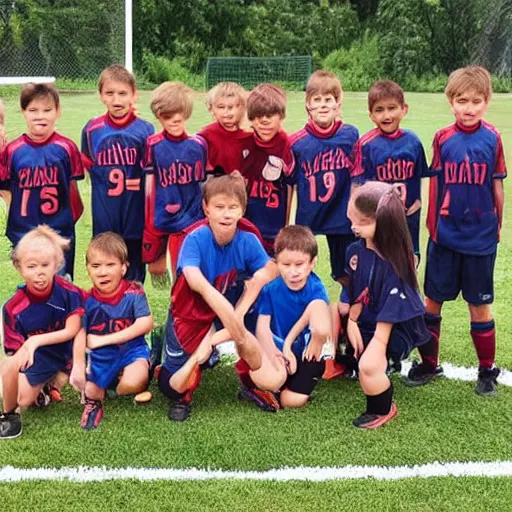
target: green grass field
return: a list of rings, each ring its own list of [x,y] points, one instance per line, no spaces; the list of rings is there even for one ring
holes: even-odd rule
[[[234,369],[227,363],[207,373],[195,397],[192,420],[178,426],[167,421],[167,403],[155,390],[155,399],[146,406],[135,406],[130,398],[110,400],[105,405],[105,417],[98,431],[82,432],[79,426],[81,408],[76,392],[66,388],[65,401],[43,410],[28,410],[24,415],[24,434],[18,440],[0,442],[0,464],[20,467],[109,466],[161,467],[263,470],[285,466],[410,465],[441,461],[512,461],[512,389],[501,385],[497,399],[482,399],[473,392],[474,383],[440,379],[422,390],[403,387],[398,376],[394,377],[399,417],[376,432],[361,432],[351,426],[351,420],[364,409],[364,400],[358,384],[339,380],[320,383],[307,409],[266,414],[236,399],[238,385]],[[0,485],[0,497],[7,510],[111,510],[129,509],[152,510],[398,510],[402,511],[467,510],[510,510],[512,497],[510,479],[461,478],[449,477],[382,482],[376,480],[284,483],[249,481],[167,482],[112,481],[103,483],[33,482]],[[508,292],[512,289],[512,212],[507,207],[495,274],[496,302],[494,306],[498,335],[498,365],[512,369],[512,322]],[[475,366],[476,359],[469,334],[468,312],[462,300],[444,306],[440,359],[459,365]],[[418,133],[430,155],[431,140],[436,130],[453,120],[443,95],[407,94],[410,110],[403,124]],[[79,143],[80,130],[88,119],[103,112],[96,94],[62,96],[63,115],[57,129]],[[512,166],[512,95],[495,95],[486,118],[502,132],[507,160]],[[76,274],[77,285],[90,287],[82,257],[91,234],[88,180],[80,184],[87,210],[78,224]],[[367,114],[365,94],[346,94],[343,109],[344,121],[356,125],[362,134],[372,126]],[[9,261],[9,242],[4,238],[0,245],[1,301],[7,300],[20,280]],[[306,122],[302,93],[290,94],[285,129],[293,132]],[[156,321],[165,321],[170,292],[153,289],[148,279],[147,292]],[[25,127],[16,101],[6,102],[8,139],[14,139]],[[317,270],[327,285],[332,300],[339,294],[338,286],[330,281],[326,243],[320,238],[320,259]],[[188,130],[193,133],[211,120],[202,100],[198,98]],[[149,93],[141,93],[138,108],[142,116],[150,120]],[[0,213],[0,230],[4,229],[6,216]],[[507,201],[512,187],[505,181]],[[424,229],[421,249],[425,250],[426,234]]]

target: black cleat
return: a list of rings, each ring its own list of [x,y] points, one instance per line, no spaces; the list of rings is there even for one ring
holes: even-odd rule
[[[415,387],[424,385],[428,383],[437,377],[443,375],[443,369],[441,366],[437,366],[433,372],[431,368],[426,366],[422,363],[418,363],[417,361],[413,361],[412,366],[408,373],[408,375],[403,378],[403,383],[410,387]]]
[[[21,435],[22,431],[22,426],[21,421],[20,414],[13,412],[8,413],[4,413],[0,415],[0,439],[12,439],[17,437]]]
[[[182,422],[188,419],[191,413],[191,406],[188,404],[179,401],[177,402],[173,402],[170,406],[169,410],[168,415],[169,420],[177,422]]]
[[[475,387],[475,390],[478,395],[486,397],[493,397],[497,395],[497,378],[500,373],[500,369],[496,367],[492,368],[480,368],[478,372],[478,376],[477,383]]]

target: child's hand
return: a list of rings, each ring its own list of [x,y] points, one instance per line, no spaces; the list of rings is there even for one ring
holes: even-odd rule
[[[78,363],[73,365],[69,381],[73,388],[80,392],[84,390],[86,382],[85,367],[83,364]]]
[[[209,333],[202,341],[196,351],[197,364],[202,364],[206,362],[210,357],[212,353],[212,337]]]
[[[326,340],[313,331],[312,330],[310,340],[304,352],[303,356],[303,360],[312,361],[320,361],[323,346]]]
[[[88,348],[92,350],[98,348],[102,346],[101,339],[103,337],[99,335],[89,334],[87,336],[87,348]]]
[[[357,323],[349,318],[347,325],[347,335],[350,343],[354,349],[354,356],[357,360],[360,357],[364,350],[364,346],[362,336]]]
[[[25,370],[32,366],[34,362],[34,354],[38,347],[32,338],[29,337],[21,347],[18,352],[20,359],[20,369]]]
[[[288,363],[287,366],[287,370],[290,375],[292,375],[296,373],[297,369],[297,360],[293,352],[290,347],[286,347],[283,349],[283,353],[286,358]]]

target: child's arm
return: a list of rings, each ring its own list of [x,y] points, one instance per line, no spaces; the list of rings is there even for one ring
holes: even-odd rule
[[[413,203],[406,211],[406,216],[410,216],[417,212],[421,207],[421,201],[422,200],[418,199],[413,202]]]
[[[288,194],[287,195],[287,207],[286,214],[285,225],[289,225],[290,223],[290,216],[293,198],[294,193],[296,189],[296,186],[287,185]]]
[[[273,364],[276,359],[280,359],[286,364],[285,358],[284,356],[275,345],[270,327],[271,317],[270,315],[262,315],[258,315],[256,330],[256,337],[263,350],[269,357]]]
[[[183,274],[191,289],[202,296],[205,301],[220,319],[222,323],[231,335],[231,338],[240,343],[244,341],[247,333],[242,319],[239,315],[235,315],[234,308],[225,297],[208,282],[198,267],[190,266],[183,267]]]
[[[69,380],[70,383],[76,390],[81,391],[85,388],[86,378],[85,347],[86,349],[86,332],[84,328],[82,328],[75,337],[73,345],[73,365]]]
[[[501,229],[503,219],[504,201],[504,188],[502,179],[493,179],[493,187],[495,206],[499,224],[499,228]]]
[[[33,364],[34,354],[37,349],[43,346],[53,345],[69,341],[75,337],[81,328],[81,314],[75,313],[67,318],[63,329],[47,333],[34,335],[29,337],[18,351],[24,351],[21,367],[24,368],[28,368]]]
[[[347,324],[347,336],[349,341],[354,349],[354,356],[357,360],[360,356],[364,350],[364,345],[360,330],[357,322],[362,310],[362,305],[358,303],[351,306],[349,312]]]
[[[96,349],[102,346],[123,344],[124,343],[149,333],[153,329],[154,324],[152,315],[146,315],[148,316],[138,317],[133,324],[126,328],[117,332],[104,335],[97,335],[89,334],[87,337],[87,347],[91,349]]]
[[[390,337],[391,331],[393,327],[393,323],[381,322],[377,322],[375,331],[371,340],[370,339],[370,343],[374,341],[384,344],[387,347]]]

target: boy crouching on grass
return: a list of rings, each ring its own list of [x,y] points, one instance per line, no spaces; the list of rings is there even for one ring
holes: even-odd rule
[[[179,256],[177,268],[177,279],[172,288],[171,304],[166,327],[165,361],[158,377],[159,389],[172,401],[168,418],[173,421],[185,421],[189,416],[191,398],[201,379],[201,364],[207,361],[214,345],[231,338],[235,343],[237,352],[248,366],[250,375],[256,385],[277,391],[280,385],[274,377],[273,364],[261,349],[257,340],[245,327],[246,314],[258,296],[262,287],[277,276],[276,266],[265,253],[257,229],[249,222],[242,218],[247,202],[245,183],[240,173],[235,171],[231,174],[208,179],[203,190],[203,206],[206,219],[189,228]],[[213,325],[216,319],[220,320],[225,328],[214,334]]]
[[[89,245],[86,255],[87,270],[93,283],[93,287],[84,301],[85,315],[84,322],[87,335],[87,346],[90,351],[89,356],[87,380],[85,388],[85,407],[81,421],[82,428],[88,430],[98,426],[103,416],[103,401],[106,389],[115,384],[117,395],[137,394],[147,389],[150,351],[144,336],[153,329],[153,320],[143,288],[139,283],[130,281],[124,279],[128,266],[128,249],[122,237],[112,232],[105,232],[96,236]]]
[[[282,229],[275,239],[275,255],[280,276],[264,287],[258,300],[258,317],[256,335],[262,347],[276,368],[282,367],[289,375],[285,375],[280,394],[280,406],[285,407],[299,407],[306,404],[317,382],[323,375],[325,368],[322,351],[325,343],[331,336],[331,319],[327,292],[319,277],[312,272],[317,261],[318,247],[315,237],[308,227],[296,225],[292,225]]]

